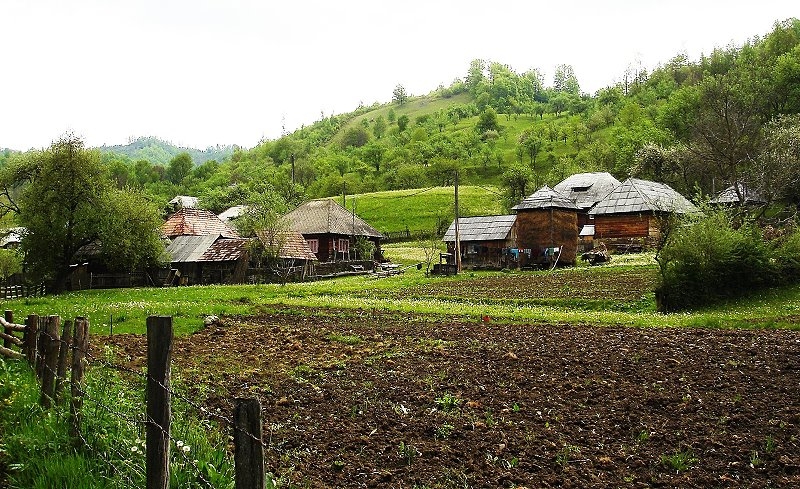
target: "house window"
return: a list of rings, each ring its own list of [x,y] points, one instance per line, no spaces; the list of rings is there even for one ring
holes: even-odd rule
[[[344,254],[349,253],[349,240],[347,239],[339,239],[338,242],[338,246],[337,248],[338,252],[342,253]]]
[[[319,245],[319,240],[317,239],[311,239],[307,240],[309,247],[314,254],[318,253]]]

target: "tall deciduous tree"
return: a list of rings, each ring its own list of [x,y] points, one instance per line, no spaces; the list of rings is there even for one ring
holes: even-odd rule
[[[404,105],[408,98],[408,96],[405,89],[403,85],[398,84],[393,91],[393,96],[391,100],[399,105]]]
[[[192,157],[186,152],[181,152],[173,158],[170,161],[166,171],[166,178],[172,183],[177,185],[183,182],[183,181],[189,174],[193,167]]]
[[[130,270],[158,263],[164,249],[159,238],[160,219],[154,207],[148,204],[146,200],[125,190],[115,190],[97,151],[85,150],[83,140],[68,134],[52,144],[48,149],[31,153],[16,163],[16,168],[6,168],[0,177],[5,188],[16,188],[18,192],[18,222],[27,229],[21,247],[31,272],[39,277],[52,279],[56,288],[62,289],[80,248],[94,242],[98,243],[109,264],[118,268]]]

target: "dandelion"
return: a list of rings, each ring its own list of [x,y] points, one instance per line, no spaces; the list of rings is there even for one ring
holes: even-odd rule
[[[184,453],[189,453],[190,451],[191,450],[189,445],[184,445],[182,448],[182,449]]]
[[[139,449],[137,445],[134,445],[130,447],[130,451],[133,453],[138,453],[139,451]]]
[[[179,449],[180,448],[184,446],[184,442],[182,440],[178,440],[177,442],[176,440],[176,445]]]

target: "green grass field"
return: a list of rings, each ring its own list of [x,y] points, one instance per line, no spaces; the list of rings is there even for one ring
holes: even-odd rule
[[[401,190],[377,192],[350,196],[347,202],[348,209],[352,208],[352,203],[355,199],[356,214],[381,232],[396,232],[408,230],[415,232],[435,230],[439,220],[446,222],[445,229],[454,219],[454,187],[437,187],[429,189]],[[503,213],[500,197],[500,190],[494,187],[459,186],[459,203],[460,215],[465,216],[494,215]]]
[[[249,315],[278,307],[378,309],[403,313],[429,314],[433,318],[453,315],[477,319],[488,314],[497,321],[648,326],[758,327],[797,327],[795,318],[800,316],[800,286],[784,287],[759,292],[750,297],[693,312],[665,315],[656,312],[652,292],[646,290],[636,299],[614,300],[611,308],[608,300],[596,294],[588,299],[570,299],[562,290],[558,296],[540,295],[534,298],[472,297],[448,297],[447,288],[459,289],[462,281],[487,279],[534,281],[541,279],[542,283],[565,282],[583,284],[572,286],[590,290],[595,282],[617,273],[623,282],[627,273],[633,277],[640,271],[655,272],[651,255],[623,256],[605,266],[534,272],[466,272],[457,277],[426,277],[423,272],[411,267],[402,275],[380,279],[364,276],[346,277],[324,281],[279,285],[273,284],[98,290],[67,293],[62,295],[4,301],[4,308],[13,311],[17,321],[22,322],[28,314],[50,315],[56,314],[66,318],[89,317],[92,334],[109,334],[113,328],[113,333],[143,333],[148,315],[172,315],[177,334],[188,334],[203,327],[203,319],[208,315]],[[386,253],[399,263],[419,262],[421,250],[410,243],[387,246]],[[439,292],[431,294],[424,292],[426,287],[435,287]],[[581,290],[576,288],[574,296],[581,297]]]

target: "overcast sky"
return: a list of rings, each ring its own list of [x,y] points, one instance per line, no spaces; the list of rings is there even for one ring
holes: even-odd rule
[[[221,143],[252,147],[262,139],[272,139],[321,117],[354,110],[360,103],[389,102],[395,85],[402,84],[411,95],[423,95],[466,74],[470,61],[477,58],[504,63],[520,73],[532,68],[541,69],[549,86],[556,64],[572,64],[583,91],[590,93],[619,81],[627,66],[640,64],[650,69],[684,51],[694,61],[702,54],[770,32],[774,23],[798,15],[797,0],[722,1],[710,0],[614,0],[530,1],[414,0],[393,1],[223,0],[0,0],[0,146],[21,150],[45,147],[68,130],[84,138],[88,146],[123,144],[138,136],[156,136],[182,146],[204,148]]]

